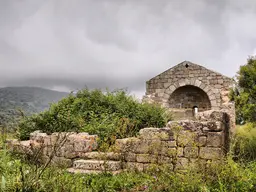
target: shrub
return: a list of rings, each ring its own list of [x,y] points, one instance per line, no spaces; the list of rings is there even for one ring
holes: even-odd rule
[[[26,139],[29,137],[29,133],[36,130],[40,130],[49,133],[63,131],[84,131],[93,134],[97,134],[101,139],[110,144],[117,138],[122,138],[136,135],[141,128],[150,127],[163,127],[171,117],[164,108],[156,105],[139,102],[131,96],[127,95],[126,91],[120,90],[112,92],[107,91],[106,93],[99,90],[91,90],[93,91],[87,89],[79,91],[75,96],[71,94],[67,97],[55,104],[52,104],[49,110],[29,117],[25,117],[21,122],[19,126],[20,136],[21,139]]]
[[[236,130],[236,132],[232,141],[232,152],[235,159],[241,161],[255,161],[256,159],[256,127],[255,123],[249,123],[242,126],[238,126]]]

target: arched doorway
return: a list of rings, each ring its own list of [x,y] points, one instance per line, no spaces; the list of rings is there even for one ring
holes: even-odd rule
[[[170,108],[179,109],[190,109],[192,110],[195,106],[197,107],[199,112],[209,110],[211,109],[211,103],[208,96],[203,90],[198,87],[190,85],[186,85],[176,89],[171,95],[168,102]]]

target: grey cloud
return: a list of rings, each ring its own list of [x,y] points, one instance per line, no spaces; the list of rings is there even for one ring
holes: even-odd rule
[[[80,88],[86,86],[93,88],[99,88],[108,87],[113,89],[127,87],[139,96],[145,92],[145,81],[184,60],[189,60],[229,76],[234,76],[240,65],[245,63],[248,55],[252,54],[256,49],[256,40],[255,36],[256,26],[256,2],[252,0],[239,1],[227,0],[181,0],[143,0],[139,1],[131,0],[31,0],[18,1],[10,0],[0,0],[0,86],[26,85],[48,87],[48,88],[65,87],[69,90]]]
[[[38,78],[19,80],[10,80],[9,82],[9,86],[20,86],[24,85],[29,86],[34,86],[35,84],[38,86],[49,88],[51,89],[55,87],[64,87],[68,91],[73,91],[78,90],[84,88],[95,88],[105,90],[106,88],[112,90],[114,90],[118,88],[121,89],[128,89],[129,91],[129,87],[133,87],[132,91],[139,92],[141,91],[141,86],[142,88],[144,83],[140,82],[140,78],[134,79],[124,79],[123,77],[122,81],[118,81],[118,79],[114,78],[110,78],[102,77],[100,78],[96,77],[92,77],[88,78],[84,77],[84,78],[75,79],[69,78]]]

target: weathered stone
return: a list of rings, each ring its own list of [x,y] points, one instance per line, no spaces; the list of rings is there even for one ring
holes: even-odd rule
[[[42,133],[42,132],[38,130],[39,131],[35,131],[31,133],[30,134],[30,140],[33,140],[40,143],[43,143],[45,138],[49,136],[45,133]]]
[[[214,122],[220,121],[221,122],[228,122],[227,116],[226,112],[215,110],[208,110],[210,111],[206,111],[199,113],[198,114],[199,119],[204,120],[208,120],[206,121],[212,120]]]
[[[189,164],[189,162],[187,158],[178,158],[176,163],[175,168],[177,170],[183,170],[188,168]]]
[[[140,140],[136,143],[137,144],[131,147],[133,148],[130,148],[132,152],[143,154],[150,153],[150,152],[153,153],[154,146],[152,144],[151,146],[151,141],[149,140]]]
[[[186,131],[182,131],[178,133],[177,141],[177,145],[180,146],[192,146],[196,144],[196,134],[194,132]]]
[[[71,139],[75,146],[75,150],[78,152],[82,151],[87,152],[82,149],[85,147],[86,147],[86,150],[91,151],[97,149],[97,138],[99,138],[95,135],[88,135],[88,133],[77,133],[79,134],[70,135],[69,134],[68,139]],[[82,144],[79,144],[80,143]]]
[[[159,154],[163,146],[163,142],[167,142],[168,141],[154,140],[147,140],[147,141],[146,143],[144,139],[143,141],[140,141],[145,145],[147,144],[148,146],[148,148],[145,146],[146,149],[148,149],[147,152],[147,153],[151,154],[155,154],[155,155]],[[142,150],[141,150],[142,152],[144,151]]]
[[[201,147],[200,149],[199,156],[200,158],[207,159],[213,159],[211,160],[219,159],[223,158],[223,152],[221,148],[205,147]]]
[[[177,150],[177,157],[183,157],[184,155],[184,151],[183,147],[178,147]]]
[[[178,121],[171,121],[167,123],[167,126],[175,133],[176,133],[182,130],[185,131],[195,131],[201,128],[202,125],[200,123],[190,120],[180,120]],[[173,113],[177,113],[179,111],[177,110],[172,110]]]
[[[81,169],[69,168],[66,170],[70,173],[77,174],[87,174],[85,175],[92,174],[102,174],[104,171],[105,173],[105,171],[97,170],[87,170]],[[117,171],[107,171],[108,172],[109,172],[114,175],[120,174],[123,170],[119,170]]]
[[[125,164],[125,169],[131,170],[135,170],[142,171],[144,170],[144,164],[142,163],[128,162],[126,163]]]
[[[73,158],[77,156],[75,152],[77,152],[74,149],[74,145],[68,144],[70,143],[65,143],[61,148],[57,148],[56,151],[56,155],[59,157],[63,157],[72,159]]]
[[[129,152],[124,154],[125,156],[125,161],[130,162],[136,162],[136,154],[134,153]]]
[[[136,161],[140,163],[156,163],[157,161],[157,156],[153,155],[145,154],[137,154],[136,157]]]
[[[207,137],[205,136],[199,136],[198,139],[198,146],[206,146],[207,141]]]
[[[197,158],[198,157],[199,149],[198,147],[185,147],[184,150],[184,156],[188,158]]]
[[[177,154],[177,149],[175,148],[162,148],[161,152],[158,154],[171,157],[175,157]]]
[[[117,160],[115,161],[121,160],[121,155],[120,153],[108,152],[88,152],[83,154],[83,158],[88,159],[106,160]]]
[[[218,132],[214,133],[216,132],[211,132],[207,133],[207,146],[212,147],[219,147],[223,146],[223,134]]]
[[[27,141],[14,141],[9,143],[8,146],[9,149],[14,152],[22,153],[30,155],[34,153],[33,152],[31,146],[31,141],[29,140]]]
[[[158,164],[171,164],[173,162],[172,158],[164,156],[160,156],[162,155],[158,156],[158,162],[157,160]]]
[[[91,170],[98,170],[115,171],[120,170],[122,168],[121,165],[121,161],[111,161],[93,160],[77,160],[75,161],[74,162],[74,168],[80,169]]]
[[[87,148],[87,143],[88,142],[84,141],[80,140],[82,141],[76,142],[78,141],[74,142],[74,151],[77,152],[89,152],[90,151],[88,147]]]
[[[51,146],[52,144],[51,140],[51,136],[48,136],[44,138],[44,143],[42,143],[46,146]]]
[[[131,150],[135,151],[140,141],[140,139],[134,137],[130,137],[132,138],[118,139],[115,141],[115,147],[114,147],[116,152],[126,152]]]
[[[58,144],[59,140],[59,139],[57,134],[52,134],[50,137],[51,145],[53,146]]]
[[[143,128],[145,129],[141,129],[139,133],[142,139],[149,139],[154,140],[152,139],[168,140],[173,139],[173,132],[168,128]]]
[[[170,148],[176,147],[177,145],[175,140],[173,141],[161,141],[161,147]]]

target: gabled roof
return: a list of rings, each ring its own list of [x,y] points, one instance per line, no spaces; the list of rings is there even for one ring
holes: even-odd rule
[[[224,78],[233,79],[231,78],[226,76],[220,73],[210,69],[206,68],[202,66],[189,61],[184,61],[170,68],[154,77],[149,80],[149,81],[155,79],[155,78],[164,74],[169,71],[173,70],[174,69],[182,66],[183,67],[187,65],[189,66],[193,65],[206,70],[212,73],[213,73],[223,76]]]

